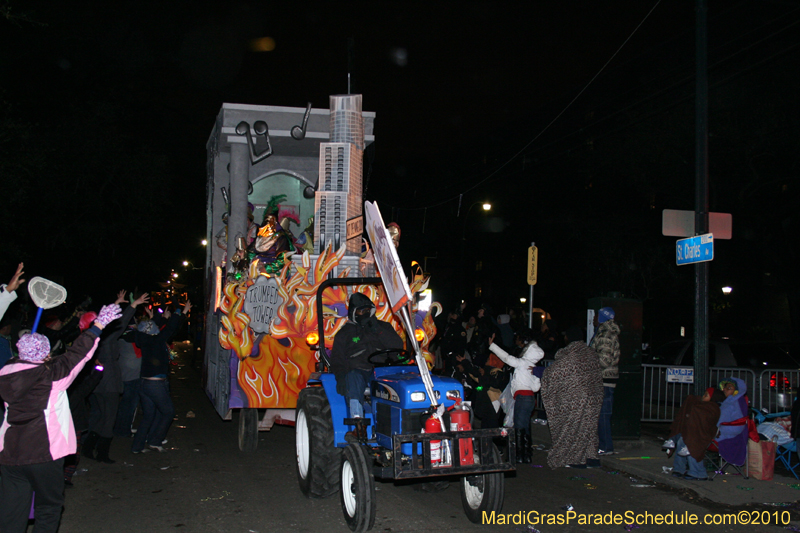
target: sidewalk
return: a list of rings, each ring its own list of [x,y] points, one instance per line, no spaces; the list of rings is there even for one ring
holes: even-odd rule
[[[797,502],[800,498],[800,480],[796,479],[778,463],[773,480],[762,481],[751,478],[747,479],[735,474],[717,475],[713,481],[687,481],[663,472],[663,467],[672,467],[672,459],[668,459],[660,447],[664,439],[657,440],[646,436],[639,440],[629,441],[615,441],[615,449],[619,455],[601,457],[601,463],[605,469],[623,471],[644,482],[649,481],[681,489],[687,489],[710,501],[732,505],[756,503],[764,504]],[[531,425],[533,445],[543,444],[549,449],[552,443],[548,426]]]

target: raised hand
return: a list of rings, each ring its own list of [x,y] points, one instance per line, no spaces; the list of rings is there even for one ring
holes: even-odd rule
[[[96,322],[103,328],[107,326],[108,324],[121,317],[122,315],[121,308],[117,303],[108,305],[102,307],[97,317]]]
[[[132,304],[133,307],[137,307],[139,305],[143,303],[147,303],[151,300],[148,293],[143,293],[140,297],[133,301]],[[151,319],[152,317],[152,313],[150,313],[151,315]]]
[[[146,307],[145,310],[150,319],[153,319],[154,314],[151,308],[150,307]]]
[[[20,285],[26,281],[25,279],[20,279],[24,273],[23,269],[24,263],[20,262],[15,274],[12,278],[7,285],[6,289],[8,292],[12,292],[16,290]]]
[[[190,301],[188,299],[183,308],[183,313],[184,315],[188,315],[192,307],[192,305]]]
[[[118,294],[116,299],[115,304],[120,304],[124,302],[125,300],[126,291],[125,290],[121,290]]]

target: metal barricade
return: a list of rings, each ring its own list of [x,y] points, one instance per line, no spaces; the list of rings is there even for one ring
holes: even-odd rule
[[[754,401],[752,406],[760,411],[764,409],[769,413],[773,413],[791,410],[795,398],[798,385],[800,385],[800,370],[794,369],[768,369],[761,372],[759,376],[759,400],[757,405]]]
[[[688,369],[693,367],[670,365],[661,365],[643,364],[642,414],[641,422],[671,422],[686,396],[694,393],[694,383],[667,382],[667,368]],[[750,369],[736,368],[712,367],[710,371],[710,384],[715,384],[726,377],[735,377],[742,380],[746,383],[752,406],[760,405],[761,392],[757,386],[755,373]]]

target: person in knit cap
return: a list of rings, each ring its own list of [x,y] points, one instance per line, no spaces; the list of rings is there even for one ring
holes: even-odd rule
[[[19,355],[8,362],[0,371],[0,394],[7,405],[6,415],[0,427],[0,531],[11,533],[26,531],[33,492],[36,492],[35,504],[36,532],[54,532],[58,529],[64,498],[64,457],[76,452],[76,438],[67,398],[67,388],[94,354],[103,328],[121,316],[119,305],[112,304],[103,308],[92,325],[76,339],[68,350],[60,356],[50,357],[50,343],[44,335],[33,333],[23,335],[17,343]]]
[[[611,433],[611,420],[614,392],[619,377],[618,370],[620,355],[619,333],[620,329],[616,322],[614,309],[610,307],[603,307],[596,313],[594,318],[595,334],[589,345],[597,352],[602,370],[604,393],[598,428],[600,455],[615,455]]]

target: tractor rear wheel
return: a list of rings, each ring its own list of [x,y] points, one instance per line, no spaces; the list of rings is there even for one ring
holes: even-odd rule
[[[325,498],[334,494],[339,490],[340,470],[342,450],[335,447],[333,424],[330,405],[323,387],[310,387],[299,392],[296,412],[296,433],[297,475],[301,492],[308,498]]]

